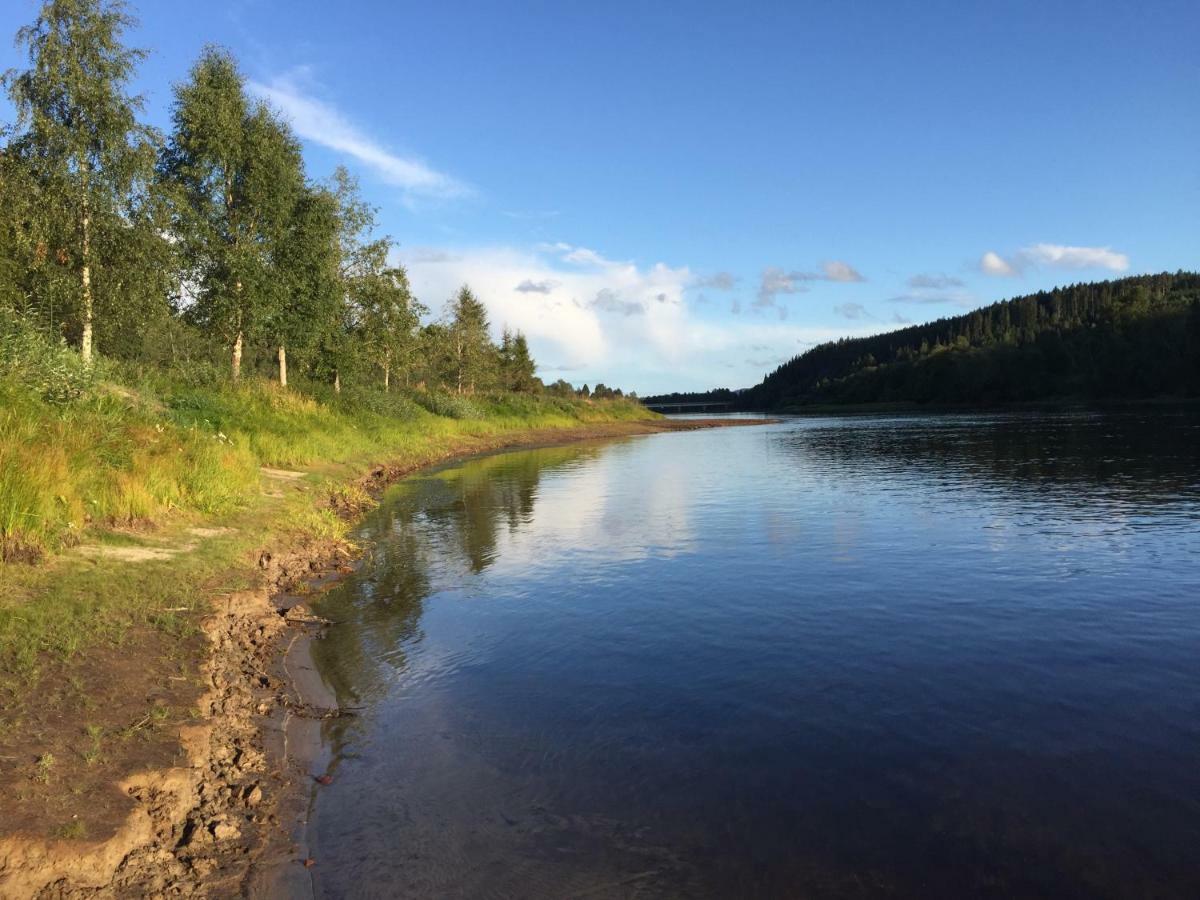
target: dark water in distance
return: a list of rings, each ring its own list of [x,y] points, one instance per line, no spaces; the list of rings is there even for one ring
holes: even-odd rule
[[[835,418],[657,436],[487,457],[397,486],[361,531],[376,546],[365,567],[318,605],[337,624],[317,647],[320,667],[345,704],[365,707],[360,717],[330,723],[334,783],[320,790],[315,821],[316,885],[324,897],[514,898],[733,897],[1200,897],[1200,415],[1158,410],[1149,413]]]

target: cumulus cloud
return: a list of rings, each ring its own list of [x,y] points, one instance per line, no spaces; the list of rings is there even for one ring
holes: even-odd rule
[[[1089,247],[1071,246],[1047,243],[1038,243],[1020,249],[1007,258],[991,250],[984,253],[980,261],[980,270],[986,274],[996,276],[1014,276],[1029,268],[1054,268],[1074,270],[1083,269],[1105,269],[1116,272],[1126,271],[1129,266],[1129,259],[1126,254],[1115,251],[1110,247]]]
[[[916,289],[926,289],[941,290],[949,288],[956,288],[965,286],[962,279],[941,273],[931,274],[922,273],[911,276],[907,281],[908,287]]]
[[[854,267],[843,261],[834,260],[825,262],[822,266],[823,278],[830,281],[847,283],[856,282],[862,282],[866,280]]]
[[[760,285],[753,306],[760,309],[774,307],[778,307],[781,318],[786,316],[786,309],[777,305],[778,295],[791,295],[809,290],[806,281],[811,280],[809,273],[785,271],[777,267],[768,267],[760,275]]]
[[[1016,274],[1016,269],[1012,264],[993,251],[986,251],[980,259],[979,266],[980,270],[985,274],[993,276],[1011,276]]]
[[[823,263],[819,272],[794,270],[788,271],[778,267],[767,267],[761,272],[759,288],[753,306],[758,309],[776,308],[781,318],[786,318],[787,309],[778,303],[779,296],[808,292],[810,283],[820,281],[847,283],[862,282],[866,280],[853,266],[843,261],[834,260]]]
[[[299,136],[349,157],[365,165],[384,181],[403,190],[410,198],[441,200],[469,195],[472,189],[456,179],[431,167],[418,158],[395,153],[363,132],[332,105],[314,96],[311,76],[305,68],[297,68],[265,82],[251,81],[247,85],[252,94],[270,102],[288,119]]]
[[[771,349],[751,354],[757,359],[794,356],[799,342],[822,341],[868,330],[866,323],[846,323],[839,327],[811,327],[724,316],[683,302],[699,278],[688,267],[615,260],[598,251],[559,242],[530,247],[501,246],[401,249],[394,260],[407,266],[415,294],[432,309],[440,309],[462,284],[469,284],[487,307],[495,333],[506,325],[527,334],[535,358],[553,364],[556,370],[573,371],[572,380],[601,381],[645,392],[710,385],[711,373],[732,359],[736,364],[729,381],[739,386],[758,382],[764,369],[744,366],[745,347],[759,344]],[[514,290],[526,282],[534,286],[555,283],[551,292]]]

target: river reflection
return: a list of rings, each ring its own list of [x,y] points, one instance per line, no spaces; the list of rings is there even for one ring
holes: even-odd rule
[[[515,453],[472,461],[397,486],[360,530],[373,549],[361,571],[321,600],[319,610],[339,623],[317,647],[320,668],[344,704],[364,707],[362,716],[329,723],[336,780],[319,794],[315,828],[317,891],[327,897],[722,897],[1195,896],[1200,893],[1200,678],[1200,421],[1193,413],[815,419]]]

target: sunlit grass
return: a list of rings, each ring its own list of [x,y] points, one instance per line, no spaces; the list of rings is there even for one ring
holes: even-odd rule
[[[249,586],[255,575],[252,553],[273,538],[341,540],[347,524],[320,503],[375,462],[411,466],[432,462],[457,449],[472,449],[506,433],[648,417],[644,407],[629,401],[588,402],[541,396],[455,397],[451,395],[399,392],[337,396],[321,386],[284,390],[266,381],[195,389],[160,378],[135,385],[102,385],[67,403],[46,401],[17,384],[0,379],[0,546],[9,562],[0,564],[0,688],[33,679],[45,660],[68,659],[96,641],[120,646],[131,629],[146,624],[183,635],[194,624],[193,611],[215,592]],[[64,553],[78,543],[108,547],[189,547],[171,558],[131,564],[106,554]],[[259,471],[261,466],[318,472],[303,482],[267,483]],[[187,537],[188,526],[232,525],[226,536],[200,541]],[[351,490],[337,496],[362,500]]]

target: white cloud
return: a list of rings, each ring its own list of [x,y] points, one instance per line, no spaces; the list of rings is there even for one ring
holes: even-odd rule
[[[1077,247],[1044,243],[1040,243],[1020,250],[1018,256],[1031,264],[1073,269],[1102,268],[1114,271],[1125,271],[1129,266],[1129,260],[1127,255],[1113,251],[1110,247]]]
[[[1083,247],[1044,243],[1038,243],[1021,249],[1006,259],[993,251],[985,252],[980,261],[980,270],[986,274],[997,276],[1011,276],[1019,274],[1026,268],[1093,269],[1105,269],[1116,272],[1126,271],[1129,266],[1129,257],[1108,247]]]
[[[809,291],[809,282],[824,281],[847,283],[862,282],[866,280],[854,267],[843,261],[834,260],[823,263],[820,272],[802,271],[787,271],[778,267],[767,267],[761,273],[759,290],[753,305],[756,309],[776,308],[781,319],[786,318],[788,310],[777,302],[779,295],[791,295]]]
[[[598,251],[557,242],[529,248],[498,246],[447,249],[403,248],[397,258],[406,265],[416,296],[436,311],[466,282],[486,305],[495,332],[505,326],[525,332],[545,376],[566,371],[573,382],[598,381],[643,392],[693,387],[702,388],[726,381],[733,386],[747,386],[760,381],[766,369],[747,365],[747,346],[768,345],[769,352],[752,354],[754,358],[786,359],[801,351],[808,343],[833,339],[864,327],[810,327],[715,315],[685,301],[686,293],[700,280],[690,269],[660,263],[647,266],[609,259]],[[551,291],[514,289],[526,284],[538,287],[553,284]],[[740,360],[733,371],[722,371],[730,359]]]
[[[862,282],[866,280],[854,267],[843,261],[834,260],[823,263],[822,269],[824,280],[847,283]]]
[[[761,273],[760,284],[756,299],[753,305],[758,308],[776,307],[779,294],[790,295],[810,290],[804,282],[814,279],[809,273],[799,272],[787,272],[777,267],[768,267]],[[786,309],[779,307],[781,319],[786,315]]]
[[[993,276],[1011,276],[1016,274],[1016,270],[1010,263],[993,251],[988,251],[983,254],[980,260],[979,266],[981,271],[986,274]]]
[[[333,106],[313,96],[302,82],[310,83],[307,71],[301,67],[265,82],[250,81],[248,87],[252,93],[270,102],[288,119],[299,136],[350,157],[372,169],[383,181],[402,189],[410,198],[445,199],[466,196],[472,193],[470,188],[453,177],[435,170],[419,159],[394,153],[364,133]]]

